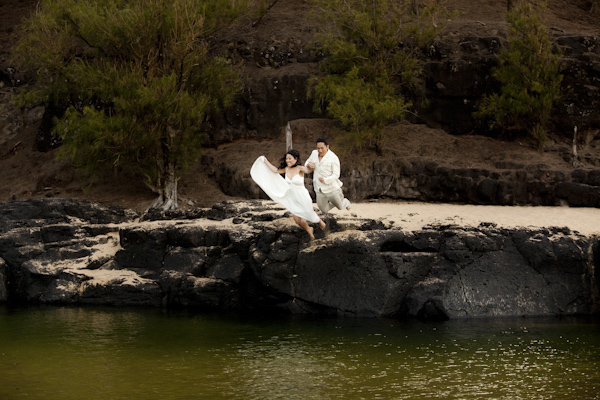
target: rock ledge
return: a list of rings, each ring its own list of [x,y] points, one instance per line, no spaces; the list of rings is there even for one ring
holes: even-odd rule
[[[594,314],[600,311],[600,249],[598,236],[583,236],[564,228],[530,229],[506,229],[488,223],[475,227],[435,224],[413,231],[396,228],[390,222],[356,217],[326,217],[327,230],[310,243],[304,232],[292,222],[285,211],[269,201],[222,202],[209,209],[139,215],[131,211],[67,199],[38,199],[0,204],[0,301],[16,303],[172,307],[183,307],[202,310],[249,310],[373,317],[416,317],[424,319],[442,319],[471,317]]]

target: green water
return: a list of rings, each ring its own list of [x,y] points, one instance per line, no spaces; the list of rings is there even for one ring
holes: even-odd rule
[[[600,322],[589,319],[507,319],[463,320],[438,323],[403,322],[387,319],[321,319],[302,317],[261,318],[252,316],[210,315],[144,310],[93,308],[0,308],[0,399],[373,399],[600,399]]]

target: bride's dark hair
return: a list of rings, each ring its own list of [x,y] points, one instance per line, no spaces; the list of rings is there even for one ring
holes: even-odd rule
[[[279,170],[280,169],[285,169],[287,166],[286,162],[286,158],[287,154],[289,154],[294,158],[296,159],[296,164],[291,167],[297,167],[295,166],[301,165],[301,161],[299,152],[296,150],[291,149],[286,153],[284,155],[280,162]]]

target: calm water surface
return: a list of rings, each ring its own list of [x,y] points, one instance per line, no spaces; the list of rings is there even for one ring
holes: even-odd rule
[[[600,322],[589,318],[505,319],[463,320],[438,323],[403,322],[387,319],[319,319],[295,316],[272,318],[142,310],[95,308],[5,308],[0,308],[0,399],[356,399],[600,399]]]

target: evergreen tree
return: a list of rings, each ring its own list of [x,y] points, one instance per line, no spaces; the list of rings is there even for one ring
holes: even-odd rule
[[[560,96],[560,86],[562,79],[560,72],[560,52],[554,51],[545,26],[541,23],[541,15],[546,3],[543,3],[536,8],[523,2],[506,15],[510,28],[507,49],[500,54],[500,66],[493,70],[493,76],[501,83],[500,92],[485,97],[482,102],[476,115],[480,117],[491,117],[491,128],[499,127],[510,135],[526,134],[539,145],[545,142],[548,123],[553,104]]]
[[[60,105],[66,112],[56,122],[54,132],[63,138],[62,154],[70,157],[76,165],[94,174],[107,167],[116,171],[131,171],[145,178],[146,184],[158,193],[154,206],[167,210],[177,208],[177,182],[184,167],[199,156],[203,139],[200,127],[211,112],[230,103],[241,86],[238,70],[226,60],[210,54],[207,39],[209,35],[232,20],[245,6],[241,0],[45,0],[33,16],[22,24],[13,58],[21,69],[33,71],[37,89],[27,91],[23,96],[24,102]]]
[[[411,108],[416,89],[420,86],[421,65],[419,59],[420,52],[426,47],[440,30],[435,21],[440,11],[436,1],[431,5],[416,11],[417,3],[412,0],[315,0],[320,18],[324,19],[326,33],[319,36],[326,57],[319,65],[322,74],[311,79],[311,93],[316,99],[315,110],[327,113],[341,122],[347,129],[354,144],[380,148],[383,140],[383,129],[387,124],[403,120]]]

